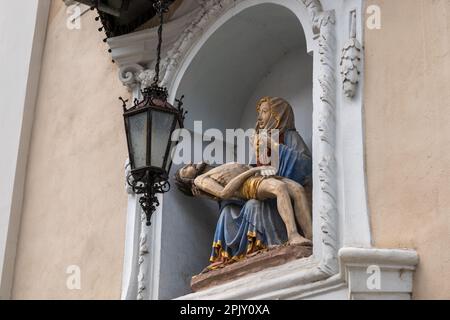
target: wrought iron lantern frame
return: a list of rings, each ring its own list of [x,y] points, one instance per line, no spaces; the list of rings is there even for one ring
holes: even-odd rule
[[[153,6],[158,13],[160,18],[160,25],[158,31],[157,61],[156,61],[154,82],[151,86],[141,91],[143,99],[135,99],[133,107],[127,108],[127,100],[119,98],[122,102],[123,112],[131,170],[127,178],[128,183],[136,194],[142,195],[139,200],[142,209],[146,215],[146,225],[150,226],[152,216],[159,204],[157,193],[167,193],[170,189],[169,174],[172,163],[171,154],[173,147],[171,138],[173,133],[177,127],[181,129],[184,127],[183,123],[187,112],[183,108],[183,101],[184,96],[180,99],[176,99],[177,104],[176,108],[168,102],[168,93],[167,88],[159,87],[159,78],[161,55],[162,35],[164,20],[164,13],[167,12],[170,1],[159,0]],[[161,167],[152,165],[151,157],[152,155],[152,116],[155,112],[173,114],[173,119],[168,140]],[[145,166],[137,167],[135,160],[135,156],[132,141],[130,124],[128,120],[133,116],[146,113],[146,138],[145,153],[146,159]]]

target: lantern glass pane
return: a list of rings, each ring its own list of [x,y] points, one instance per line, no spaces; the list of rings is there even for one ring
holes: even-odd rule
[[[177,148],[177,144],[180,139],[180,125],[177,119],[176,121],[176,125],[175,130],[172,135],[172,140],[171,138],[170,146],[169,157],[166,164],[166,172],[168,172],[169,173],[172,162],[176,154]]]
[[[142,168],[146,166],[147,140],[147,112],[141,112],[143,113],[136,114],[129,117],[128,120],[130,135],[130,142],[131,148],[130,152],[134,162],[134,169]]]
[[[174,114],[170,113],[152,110],[151,143],[151,165],[159,168],[164,169],[164,160],[171,135],[171,132],[174,119]]]

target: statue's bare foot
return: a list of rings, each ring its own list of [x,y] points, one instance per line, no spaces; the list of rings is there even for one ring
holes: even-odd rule
[[[298,234],[293,234],[295,235],[291,235],[289,238],[288,244],[290,245],[294,245],[311,246],[312,244],[312,242]]]

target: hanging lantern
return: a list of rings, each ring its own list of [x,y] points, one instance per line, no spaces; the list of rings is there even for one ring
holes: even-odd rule
[[[168,96],[167,89],[159,86],[159,74],[162,38],[163,16],[168,9],[168,1],[158,1],[155,5],[155,9],[159,14],[161,23],[158,32],[159,37],[155,77],[152,85],[142,91],[142,100],[136,99],[132,107],[127,108],[126,103],[122,98],[124,113],[124,118],[131,172],[127,178],[129,184],[136,194],[141,194],[140,203],[147,217],[147,225],[150,225],[151,217],[159,204],[156,194],[169,191],[168,177],[172,162],[172,154],[177,142],[174,132],[182,128],[185,115],[182,99],[177,100],[177,107],[172,106],[167,100]]]

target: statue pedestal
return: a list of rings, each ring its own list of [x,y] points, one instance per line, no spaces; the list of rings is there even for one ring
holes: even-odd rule
[[[207,271],[198,275],[193,277],[191,281],[191,287],[194,292],[197,292],[203,290],[235,280],[249,274],[253,274],[267,268],[279,266],[291,261],[311,256],[312,254],[312,247],[310,246],[288,245],[290,246],[280,246],[266,250],[263,250],[255,254],[216,270]]]
[[[323,267],[313,255],[306,258],[296,259],[290,256],[287,261],[292,260],[281,265],[273,266],[265,264],[264,259],[265,255],[257,256],[249,258],[250,262],[244,260],[223,269],[200,275],[192,280],[196,283],[206,281],[200,291],[178,298],[180,300],[234,300],[238,299],[245,300],[286,299],[292,300],[307,299],[331,299],[335,300],[358,299],[411,299],[413,284],[413,273],[419,261],[417,253],[413,250],[344,247],[339,250],[339,272],[335,274],[327,274],[322,271]],[[283,256],[283,250],[290,250],[290,254],[301,255],[302,250],[305,254],[308,248],[281,247],[276,251],[263,253]],[[259,269],[251,269],[253,264],[260,265]],[[245,277],[239,271],[245,270]],[[251,264],[244,268],[243,263]],[[236,276],[242,277],[236,280]]]

